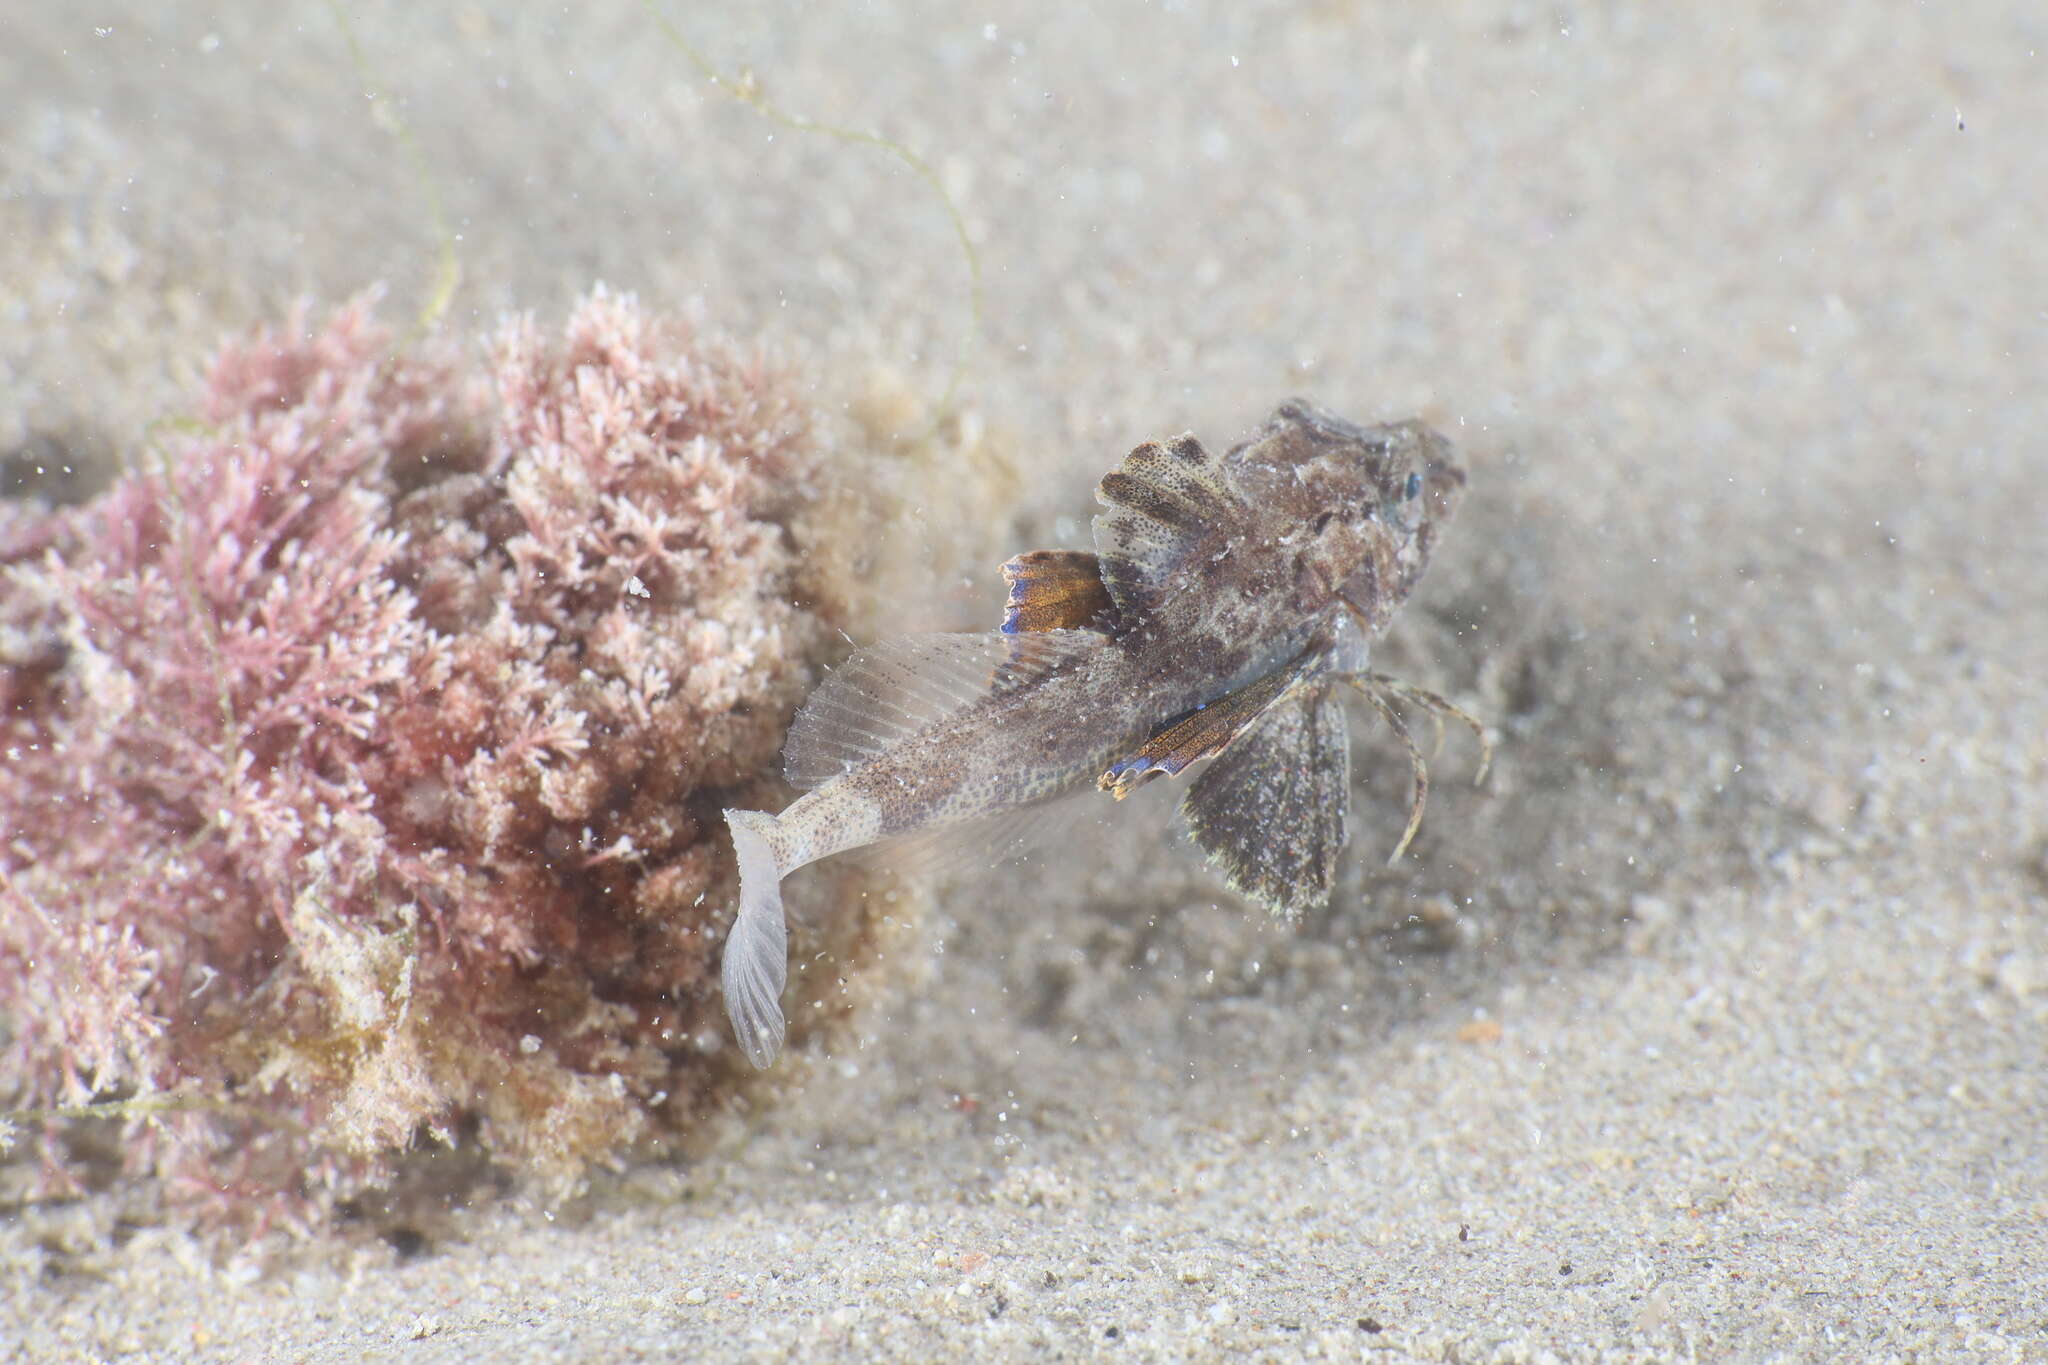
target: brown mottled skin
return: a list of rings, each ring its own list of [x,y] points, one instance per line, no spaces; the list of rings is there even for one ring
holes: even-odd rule
[[[1094,530],[1105,609],[1062,630],[1016,630],[1019,620],[1057,618],[1064,605],[1027,617],[1014,610],[1004,636],[942,637],[932,645],[937,690],[959,705],[892,706],[890,694],[926,695],[915,656],[878,682],[853,664],[822,686],[791,733],[792,767],[810,746],[841,754],[843,767],[776,817],[729,811],[743,872],[742,909],[727,950],[727,997],[742,1044],[758,1064],[771,1060],[780,1041],[780,892],[757,883],[844,849],[1051,799],[1096,781],[1117,793],[1215,752],[1269,708],[1317,692],[1323,680],[1366,672],[1370,645],[1415,586],[1464,491],[1465,476],[1444,439],[1417,421],[1363,428],[1298,402],[1286,404],[1252,437],[1217,460],[1190,437],[1140,447],[1102,481]],[[1194,748],[1163,734],[1174,721],[1209,708],[1217,733]]]

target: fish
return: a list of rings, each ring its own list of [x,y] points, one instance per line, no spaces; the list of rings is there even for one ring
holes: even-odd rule
[[[1480,780],[1492,754],[1487,728],[1442,697],[1370,670],[1370,648],[1417,586],[1464,495],[1468,477],[1449,440],[1418,420],[1360,426],[1298,399],[1285,402],[1248,438],[1216,457],[1192,433],[1139,445],[1099,482],[1092,551],[1038,549],[1002,565],[1008,596],[1000,630],[907,637],[858,651],[824,679],[794,717],[784,748],[786,778],[804,793],[780,812],[724,810],[741,878],[739,903],[724,949],[720,976],[734,1039],[755,1067],[771,1067],[783,1047],[788,948],[780,881],[799,868],[838,853],[939,828],[999,820],[1093,787],[1120,800],[1144,784],[1201,767],[1179,804],[1179,817],[1227,886],[1287,922],[1327,906],[1345,836],[1350,783],[1348,731],[1339,686],[1358,690],[1406,748],[1414,781],[1408,823],[1390,862],[1399,858],[1418,828],[1427,791],[1427,767],[1397,704],[1419,705],[1440,727],[1447,716],[1470,726],[1481,744]]]

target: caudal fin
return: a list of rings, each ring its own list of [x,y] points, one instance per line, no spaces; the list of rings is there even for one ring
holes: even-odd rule
[[[775,826],[775,818],[761,811],[725,810],[737,857],[741,882],[740,905],[727,939],[722,964],[722,985],[736,1041],[756,1068],[766,1068],[775,1062],[785,1038],[785,1018],[779,1001],[787,979],[787,934],[779,886],[782,871],[769,837]]]

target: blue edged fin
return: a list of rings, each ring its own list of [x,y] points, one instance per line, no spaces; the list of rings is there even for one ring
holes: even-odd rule
[[[1096,554],[1084,551],[1040,550],[1018,555],[1005,563],[1001,570],[1009,590],[1002,630],[1006,635],[1062,629],[1089,629],[1114,634],[1117,620],[1114,605],[1102,580]]]
[[[1175,776],[1194,763],[1222,752],[1239,734],[1280,697],[1314,661],[1306,658],[1281,668],[1162,727],[1136,751],[1117,760],[1098,778],[1098,786],[1121,800],[1146,781],[1158,776]]]

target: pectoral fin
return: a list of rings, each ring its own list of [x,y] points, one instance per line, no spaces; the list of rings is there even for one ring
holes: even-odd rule
[[[1293,691],[1259,713],[1195,781],[1179,808],[1192,836],[1234,890],[1289,920],[1328,904],[1338,856],[1344,844],[1349,791],[1349,751],[1345,716],[1327,684],[1312,684]]]
[[[1091,629],[1108,633],[1115,629],[1116,611],[1102,580],[1096,554],[1081,551],[1041,550],[1015,556],[1001,567],[1009,591],[1002,631],[1007,634],[1065,629]]]
[[[1177,775],[1193,763],[1220,753],[1295,681],[1297,668],[1279,669],[1161,728],[1139,750],[1116,761],[1099,778],[1098,785],[1120,800],[1152,777]]]

